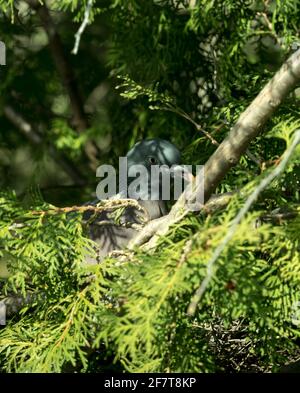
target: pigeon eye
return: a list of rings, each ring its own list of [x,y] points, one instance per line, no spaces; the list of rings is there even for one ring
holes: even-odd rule
[[[149,163],[152,165],[158,164],[157,163],[157,161],[155,157],[150,156],[148,159]]]

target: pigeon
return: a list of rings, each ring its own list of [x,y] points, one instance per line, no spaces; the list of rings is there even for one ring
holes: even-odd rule
[[[88,237],[96,243],[97,258],[87,257],[85,261],[89,264],[98,263],[111,252],[124,249],[128,244],[139,232],[139,228],[147,222],[158,218],[168,213],[166,201],[162,197],[162,176],[158,177],[159,184],[152,184],[150,174],[152,165],[158,165],[166,171],[172,167],[180,167],[181,154],[177,147],[168,141],[156,138],[154,139],[143,140],[135,144],[129,151],[126,156],[127,160],[127,180],[125,184],[120,182],[120,189],[118,194],[111,196],[112,200],[122,199],[126,198],[128,189],[134,180],[133,170],[136,165],[144,165],[149,176],[142,178],[142,187],[136,191],[134,195],[129,198],[138,201],[138,206],[130,206],[126,208],[117,221],[111,217],[111,211],[106,211],[99,213],[95,219],[95,212],[91,210],[86,213],[83,218],[88,224]],[[170,172],[171,176],[176,176],[177,171]],[[91,203],[94,205],[99,203],[99,199]],[[150,188],[151,190],[151,200],[150,197]]]

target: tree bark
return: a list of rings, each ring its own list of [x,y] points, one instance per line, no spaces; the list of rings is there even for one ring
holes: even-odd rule
[[[240,116],[237,122],[231,129],[228,135],[212,155],[206,163],[204,167],[204,181],[199,183],[204,189],[204,204],[208,201],[218,185],[226,175],[232,167],[238,163],[240,158],[247,149],[250,143],[259,133],[262,127],[272,115],[277,108],[292,90],[295,89],[300,82],[300,49],[293,53],[247,108]],[[147,224],[138,236],[129,244],[129,248],[140,246],[150,240],[144,247],[147,250],[155,247],[160,236],[164,236],[168,231],[170,226],[178,222],[189,212],[188,208],[188,204],[196,200],[197,193],[201,191],[198,186],[188,198],[186,191],[182,194],[167,216],[162,217]]]
[[[204,200],[207,201],[218,185],[232,167],[238,163],[240,158],[246,150],[250,143],[258,134],[263,126],[286,97],[300,82],[300,49],[287,60],[254,100],[242,114],[225,139],[209,159],[205,165],[204,190]]]

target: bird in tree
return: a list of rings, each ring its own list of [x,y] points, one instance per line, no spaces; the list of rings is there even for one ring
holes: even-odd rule
[[[101,212],[96,218],[93,211],[87,212],[84,218],[88,224],[88,236],[97,243],[97,261],[92,258],[87,259],[89,263],[96,263],[112,251],[125,248],[129,242],[138,234],[138,226],[167,214],[168,211],[166,201],[163,197],[163,188],[164,182],[169,174],[169,179],[176,177],[187,178],[186,170],[179,165],[181,157],[180,151],[171,143],[165,140],[159,139],[151,139],[138,142],[130,149],[126,156],[127,160],[127,166],[125,179],[121,179],[119,193],[110,197],[113,199],[121,199],[128,198],[138,200],[139,207],[130,206],[126,208],[119,217],[117,221],[112,216],[110,212]],[[158,172],[158,176],[153,177],[153,165]],[[97,199],[93,204],[100,203]],[[137,172],[140,176],[137,179]]]

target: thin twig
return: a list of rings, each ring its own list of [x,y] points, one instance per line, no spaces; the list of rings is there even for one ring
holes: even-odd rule
[[[163,109],[175,113],[181,116],[185,119],[192,123],[197,130],[198,131],[202,132],[212,143],[214,145],[218,147],[220,144],[216,139],[211,136],[209,132],[205,131],[200,124],[198,124],[194,119],[193,121],[192,117],[183,110],[179,108],[170,105],[162,108]],[[260,167],[261,165],[261,160],[260,160],[252,153],[251,153],[248,148],[245,152],[249,159],[250,159],[256,164]]]
[[[191,252],[193,244],[195,238],[195,234],[191,239],[188,240],[183,248],[183,250],[181,254],[180,258],[177,263],[176,267],[178,268],[179,267],[185,263],[188,257],[188,254]]]
[[[195,313],[198,304],[203,294],[211,280],[214,272],[213,269],[216,262],[219,257],[230,241],[233,237],[241,221],[249,210],[252,205],[256,200],[261,192],[277,177],[283,172],[293,153],[297,146],[300,142],[300,129],[296,132],[290,147],[286,151],[284,155],[280,164],[265,178],[261,182],[258,186],[247,199],[245,204],[239,212],[233,221],[224,239],[221,243],[216,249],[212,257],[207,265],[207,272],[206,276],[197,290],[188,308],[187,313],[188,315],[193,316]]]
[[[149,251],[152,249],[155,249],[158,239],[162,236],[166,235],[169,229],[170,225],[174,225],[182,220],[189,212],[189,210],[184,208],[184,200],[181,200],[181,207],[172,212],[172,211],[166,216],[161,217],[150,221],[139,234],[130,241],[128,247],[129,249],[133,249],[144,244],[143,249]],[[203,207],[201,211],[205,214],[211,214],[215,211],[227,205],[231,199],[234,193],[224,193],[219,195],[213,195],[207,203]]]
[[[215,146],[219,146],[219,142],[217,141],[194,120],[192,118],[190,115],[180,108],[170,105],[162,108],[164,110],[169,111],[175,113],[179,115],[193,124],[196,129],[204,134]]]
[[[273,27],[272,23],[269,19],[266,13],[264,12],[257,12],[257,15],[262,16],[268,28],[272,35],[275,39],[278,44],[281,45],[280,40],[276,33],[276,32]]]
[[[109,200],[105,201],[103,205],[85,205],[81,206],[61,207],[57,207],[51,208],[47,210],[34,210],[29,212],[30,215],[43,215],[60,214],[64,214],[68,213],[75,212],[83,213],[89,211],[93,211],[96,213],[106,212],[110,210],[114,210],[116,209],[130,207],[134,207],[141,211],[144,211],[144,208],[139,204],[137,200],[131,199],[122,199],[118,200]]]
[[[80,27],[75,35],[75,42],[74,47],[71,53],[75,55],[77,55],[80,43],[81,38],[83,33],[87,26],[89,22],[91,10],[92,10],[93,2],[95,0],[89,0],[86,6],[84,14],[84,18]]]

